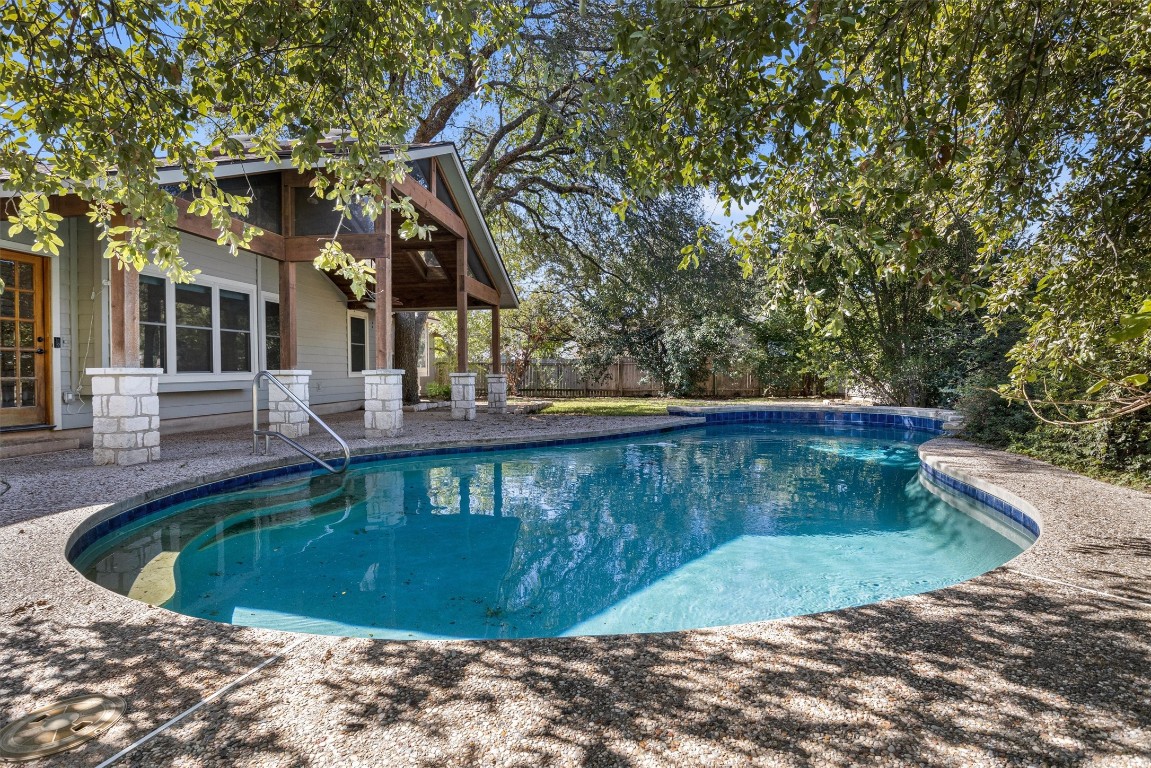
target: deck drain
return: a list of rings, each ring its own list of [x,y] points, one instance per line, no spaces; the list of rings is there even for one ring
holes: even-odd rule
[[[0,761],[16,762],[34,759],[71,749],[106,731],[120,719],[127,705],[121,697],[96,694],[84,694],[71,697],[29,713],[0,730]]]

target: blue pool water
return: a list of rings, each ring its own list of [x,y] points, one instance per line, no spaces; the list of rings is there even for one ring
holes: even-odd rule
[[[383,461],[354,468],[345,476],[296,476],[179,504],[110,534],[81,553],[75,565],[92,581],[181,613],[223,622],[306,632],[378,638],[507,638],[668,631],[755,621],[851,606],[934,589],[974,577],[1015,557],[1029,542],[1021,529],[967,505],[951,506],[919,480],[916,446],[929,436],[900,430],[776,425],[725,425],[572,446]]]

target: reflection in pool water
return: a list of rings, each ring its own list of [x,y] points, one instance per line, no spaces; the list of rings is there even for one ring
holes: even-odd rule
[[[385,461],[352,469],[346,476],[317,475],[277,481],[177,505],[99,540],[81,555],[76,566],[97,583],[184,614],[233,623],[308,632],[383,638],[495,638],[662,631],[730,624],[821,611],[930,590],[976,576],[1016,556],[1029,540],[1010,525],[983,525],[977,512],[962,513],[927,490],[917,478],[919,432],[776,425],[726,425],[572,446]]]

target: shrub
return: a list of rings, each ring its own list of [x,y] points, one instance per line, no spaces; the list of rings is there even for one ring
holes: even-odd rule
[[[436,401],[448,400],[451,396],[451,385],[433,381],[426,384],[426,389],[427,395],[431,400]]]

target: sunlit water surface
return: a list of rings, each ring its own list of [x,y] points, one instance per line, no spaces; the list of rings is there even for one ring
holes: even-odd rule
[[[1028,542],[1023,535],[946,504],[919,482],[916,445],[928,436],[915,432],[774,425],[725,425],[582,445],[388,461],[356,468],[344,476],[319,475],[251,486],[247,489],[181,504],[102,539],[83,553],[77,565],[88,578],[124,594],[162,596],[167,609],[216,621],[304,632],[379,638],[508,638],[666,631],[749,622],[863,604],[949,585],[981,574],[1016,556]]]

